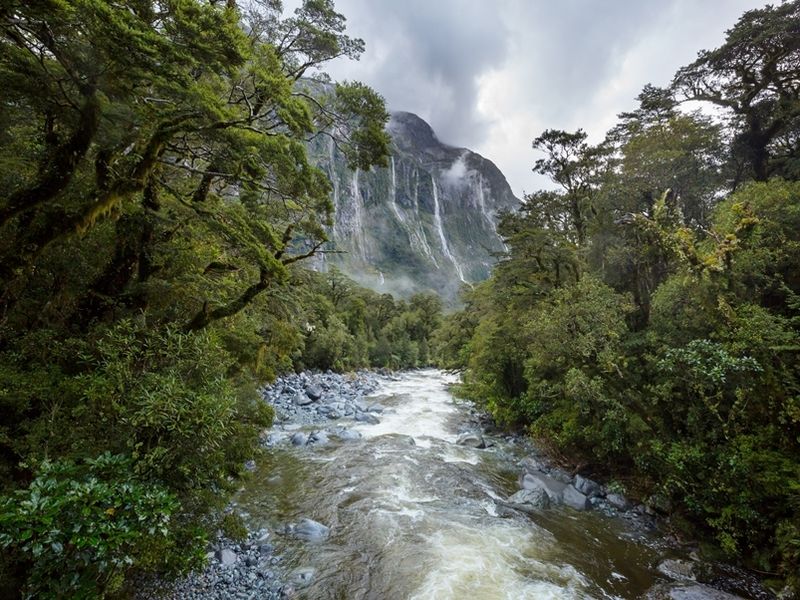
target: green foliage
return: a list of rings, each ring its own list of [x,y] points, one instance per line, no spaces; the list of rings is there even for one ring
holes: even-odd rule
[[[19,560],[29,564],[29,574],[25,594],[31,597],[85,597],[117,591],[122,584],[124,572],[133,565],[145,565],[157,556],[159,561],[175,559],[182,563],[187,559],[174,551],[176,540],[170,522],[179,508],[178,500],[162,486],[141,481],[133,473],[131,461],[126,456],[106,454],[78,463],[66,461],[40,463],[29,486],[0,501],[0,546]]]
[[[551,177],[563,190],[534,192],[517,214],[504,215],[499,229],[508,247],[489,280],[464,295],[464,311],[447,317],[435,339],[438,364],[465,369],[460,393],[484,405],[499,422],[524,428],[561,459],[582,466],[599,464],[666,513],[690,535],[714,541],[718,554],[764,572],[776,572],[797,588],[800,463],[800,187],[785,167],[796,146],[777,141],[798,137],[796,90],[786,90],[779,73],[796,72],[797,45],[786,37],[800,5],[797,1],[746,13],[721,49],[701,54],[699,60],[679,72],[672,90],[645,87],[637,110],[623,115],[602,146],[590,146],[582,132],[545,131],[533,144],[545,154],[534,169]],[[699,114],[678,112],[675,90],[728,107],[740,118],[723,125]],[[789,178],[765,180],[768,173],[780,173]]]
[[[333,209],[327,175],[308,161],[307,139],[329,134],[354,163],[365,169],[384,162],[389,140],[383,130],[388,117],[382,97],[358,82],[333,87],[318,69],[334,57],[358,58],[364,43],[345,34],[345,20],[329,0],[305,0],[290,18],[284,18],[280,2],[243,3],[189,0],[179,2],[63,0],[4,3],[0,18],[0,212],[0,492],[17,501],[3,500],[2,544],[13,551],[0,558],[0,572],[14,578],[9,595],[27,585],[31,595],[93,597],[118,589],[132,570],[175,572],[196,565],[244,462],[257,452],[259,435],[272,421],[271,409],[260,399],[256,385],[300,364],[305,348],[338,369],[369,363],[369,344],[356,307],[336,316],[323,299],[324,343],[307,340],[315,290],[297,280],[300,263],[323,245]],[[410,325],[408,336],[428,336]]]
[[[442,306],[440,298],[433,294],[416,294],[407,301],[398,301],[388,294],[381,295],[357,286],[335,269],[323,275],[305,273],[307,291],[301,301],[305,318],[304,347],[298,364],[304,368],[346,370],[370,367],[383,367],[395,369],[429,366],[433,362],[429,350],[432,339],[440,323]]]

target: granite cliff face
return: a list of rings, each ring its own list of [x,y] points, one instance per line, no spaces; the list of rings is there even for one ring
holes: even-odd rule
[[[448,302],[454,301],[460,286],[487,278],[493,261],[492,253],[504,249],[496,229],[499,211],[514,209],[520,204],[501,172],[492,162],[469,150],[446,145],[439,141],[428,124],[413,113],[394,112],[387,127],[393,141],[389,167],[366,172],[349,170],[343,157],[333,143],[316,145],[311,151],[319,166],[329,173],[334,189],[335,220],[327,249],[340,252],[322,254],[316,266],[323,270],[334,265],[361,283],[376,290],[404,295],[423,290],[435,290]]]

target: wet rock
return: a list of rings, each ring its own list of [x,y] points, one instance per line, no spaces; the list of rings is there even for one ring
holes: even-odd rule
[[[384,408],[382,405],[378,404],[374,404],[369,406],[368,405],[367,412],[373,413],[377,413],[379,414],[384,412]]]
[[[303,567],[305,568],[300,568],[293,571],[290,577],[292,582],[295,586],[302,587],[309,585],[313,580],[315,572],[315,569],[311,567]]]
[[[373,414],[365,412],[358,412],[355,416],[355,420],[360,422],[364,422],[369,424],[376,425],[380,423],[380,419]]]
[[[533,490],[540,489],[545,491],[549,497],[551,503],[558,504],[562,502],[564,489],[567,487],[564,483],[558,481],[546,475],[539,473],[524,473],[520,482],[522,488],[528,490]]]
[[[562,493],[562,500],[565,505],[580,511],[591,509],[591,505],[587,496],[577,490],[574,486],[570,484],[565,487]]]
[[[316,445],[327,445],[330,441],[328,436],[326,432],[321,431],[317,431],[310,436],[309,443],[312,443]]]
[[[326,526],[318,522],[308,518],[303,518],[292,530],[292,535],[297,538],[305,541],[314,542],[318,542],[326,540],[330,533],[330,529]]]
[[[539,458],[535,456],[528,456],[519,461],[518,466],[522,468],[525,473],[544,473],[547,469],[547,465]]]
[[[583,494],[588,497],[595,497],[600,495],[602,491],[600,484],[590,479],[584,477],[580,475],[576,475],[573,482],[574,487]]]
[[[693,583],[674,583],[672,584],[663,584],[655,586],[648,591],[645,597],[648,600],[741,600],[741,597],[730,594],[705,585]]]
[[[690,561],[678,559],[668,559],[663,561],[657,566],[657,570],[668,578],[680,581],[696,580],[696,576],[693,563]]]
[[[473,448],[482,449],[486,447],[485,441],[482,435],[474,432],[465,432],[458,436],[455,443],[459,445]]]
[[[291,437],[291,442],[293,446],[304,446],[308,443],[308,439],[305,433],[299,432],[295,432]]]
[[[217,551],[216,556],[219,562],[224,566],[233,566],[237,561],[237,554],[232,550],[228,548],[225,548]]]
[[[508,504],[515,508],[525,511],[535,511],[548,509],[551,503],[548,494],[542,489],[524,489],[517,492],[508,498]]]
[[[355,441],[359,440],[363,437],[360,432],[352,430],[345,428],[340,428],[332,431],[331,434],[336,437],[342,441]]]
[[[554,467],[547,472],[550,477],[562,483],[567,484],[571,484],[573,479],[571,474],[565,470],[560,468]]]
[[[631,505],[628,501],[622,494],[616,493],[610,493],[606,495],[606,501],[613,507],[619,510],[624,511],[629,509]]]

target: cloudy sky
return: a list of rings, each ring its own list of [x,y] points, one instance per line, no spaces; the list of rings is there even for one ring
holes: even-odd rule
[[[338,79],[353,79],[365,82],[383,94],[391,110],[414,111],[430,123],[441,140],[452,145],[469,147],[497,163],[518,196],[541,187],[546,183],[530,169],[537,156],[531,148],[531,140],[547,127],[573,130],[582,127],[597,141],[614,122],[618,113],[635,107],[635,97],[645,83],[666,84],[677,68],[692,61],[699,49],[716,47],[723,41],[725,33],[745,10],[762,6],[767,2],[753,0],[335,0],[336,9],[347,17],[349,34],[364,39],[368,48],[359,62],[343,61],[329,65],[326,70]]]

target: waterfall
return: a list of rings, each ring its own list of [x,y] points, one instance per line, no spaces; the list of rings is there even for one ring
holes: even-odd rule
[[[361,200],[362,200],[359,188],[359,170],[357,167],[353,173],[351,185],[351,190],[352,194],[354,211],[353,236],[355,244],[358,248],[358,253],[362,260],[367,261],[366,240],[363,224]]]
[[[403,228],[407,230],[408,229],[406,219],[401,213],[400,209],[397,203],[397,197],[396,176],[394,155],[390,157],[391,171],[391,188],[390,193],[391,207],[397,219]]]
[[[332,136],[329,140],[329,176],[333,186],[333,198],[334,216],[332,232],[333,241],[337,241],[340,239],[338,233],[337,224],[338,220],[337,216],[339,212],[339,180],[335,170],[335,144]]]
[[[403,215],[402,210],[397,203],[397,195],[396,170],[394,156],[391,156],[391,176],[390,205],[397,219],[409,236],[409,241],[413,247],[425,254],[431,261],[438,270],[439,266],[435,258],[425,235],[423,227],[419,217],[417,191],[415,188],[415,205],[416,227],[413,227]]]
[[[382,271],[379,271],[378,285],[382,287],[385,283],[385,279],[384,275]]]
[[[462,282],[467,283],[460,266],[451,252],[444,233],[440,210],[437,187],[432,173],[431,176],[431,180],[433,188],[434,210],[434,223],[439,235],[443,253],[453,264],[459,278]]]

